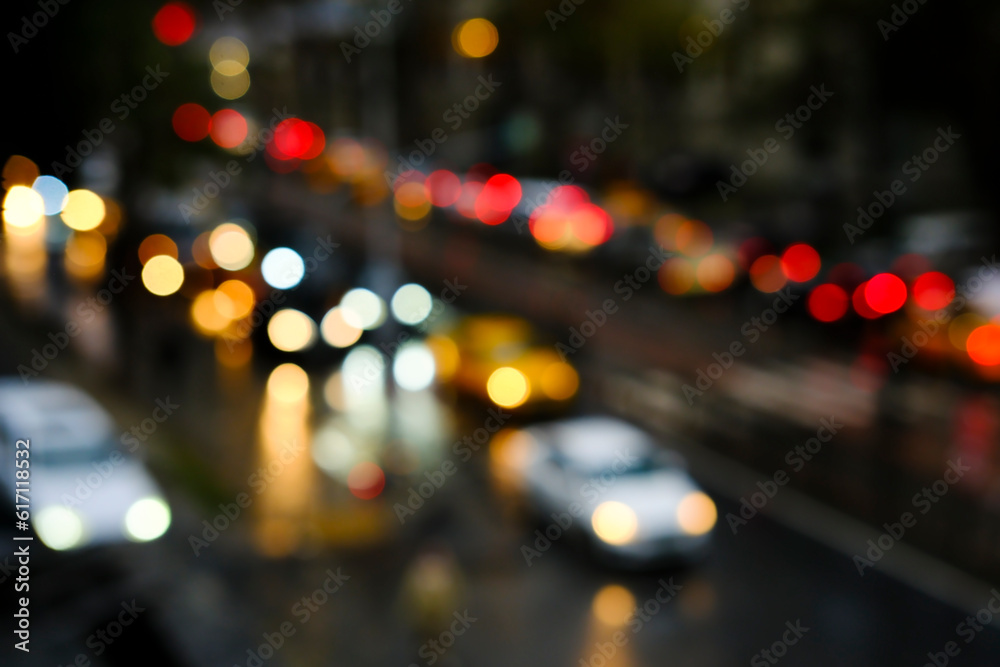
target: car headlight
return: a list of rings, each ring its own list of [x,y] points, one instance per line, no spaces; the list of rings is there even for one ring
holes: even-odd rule
[[[614,501],[607,501],[599,505],[594,511],[591,518],[591,523],[595,533],[602,541],[612,545],[624,545],[632,541],[636,535],[638,527],[638,520],[634,511],[628,506],[622,503]]]
[[[78,546],[83,542],[84,534],[84,526],[79,514],[71,508],[55,505],[44,508],[36,514],[32,522],[35,530],[41,540],[45,545],[54,550],[66,550]]]
[[[697,536],[708,533],[714,526],[717,520],[717,510],[714,502],[704,492],[693,492],[685,496],[678,505],[677,512],[677,519],[681,529],[688,535]]]
[[[125,534],[130,540],[143,542],[154,540],[167,531],[171,521],[171,514],[168,504],[160,497],[148,497],[139,500],[132,504],[125,515],[124,526]]]

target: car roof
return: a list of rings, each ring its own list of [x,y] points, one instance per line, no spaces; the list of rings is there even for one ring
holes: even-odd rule
[[[95,441],[108,437],[113,431],[114,423],[106,411],[90,396],[80,389],[67,383],[48,380],[34,380],[26,384],[18,378],[0,378],[0,419],[10,431],[8,437],[27,438],[44,449],[58,449],[91,446]]]
[[[652,454],[656,448],[653,439],[646,432],[627,422],[612,417],[596,416],[589,416],[549,423],[540,428],[542,437],[549,445],[569,462],[577,466],[588,469],[602,469],[614,463],[621,453],[627,452],[631,456],[643,456]]]

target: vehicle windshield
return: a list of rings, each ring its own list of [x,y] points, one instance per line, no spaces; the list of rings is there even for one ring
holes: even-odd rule
[[[78,442],[56,447],[47,447],[45,443],[32,439],[31,461],[46,466],[68,466],[85,465],[107,459],[115,449],[113,441],[107,440],[88,443]]]
[[[674,469],[679,467],[679,460],[674,456],[665,452],[656,452],[651,454],[614,461],[610,464],[596,467],[577,466],[578,472],[588,476],[610,475],[615,476],[634,476],[652,473],[658,471]],[[627,465],[623,470],[622,462]]]

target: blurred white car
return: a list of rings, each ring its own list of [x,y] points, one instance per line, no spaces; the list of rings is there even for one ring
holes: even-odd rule
[[[506,467],[507,481],[519,478],[517,483],[532,509],[544,521],[565,528],[568,513],[573,523],[567,530],[580,529],[599,555],[612,562],[631,566],[673,561],[697,561],[708,553],[711,531],[717,520],[716,504],[702,491],[686,471],[681,456],[662,447],[650,435],[628,423],[608,417],[583,417],[537,425],[504,434],[497,442],[502,451],[493,453],[494,462]],[[552,536],[560,533],[552,527]]]
[[[166,531],[171,521],[169,506],[142,462],[118,447],[120,434],[107,412],[89,395],[70,385],[53,381],[35,380],[26,385],[18,378],[0,378],[0,485],[6,503],[12,503],[19,488],[28,501],[32,526],[43,543],[56,551],[126,541],[143,542],[155,539]],[[29,471],[28,485],[17,485],[16,473]],[[27,440],[30,446],[18,445],[18,440]]]

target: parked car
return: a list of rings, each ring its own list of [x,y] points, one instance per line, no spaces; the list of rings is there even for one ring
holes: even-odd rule
[[[108,413],[88,394],[68,384],[53,381],[35,380],[26,385],[18,378],[0,378],[0,487],[7,502],[13,502],[18,492],[29,507],[30,522],[40,540],[52,549],[62,550],[127,541],[142,542],[154,540],[166,531],[171,521],[170,508],[144,464],[120,444],[121,433]]]

